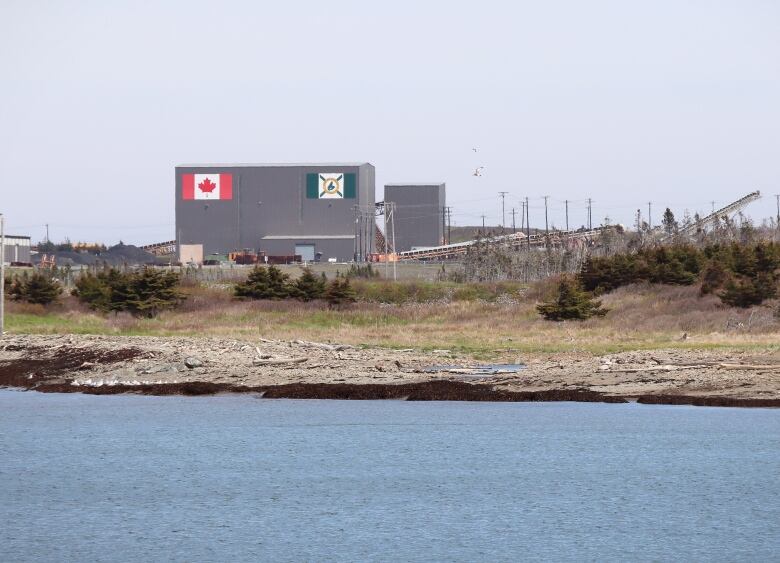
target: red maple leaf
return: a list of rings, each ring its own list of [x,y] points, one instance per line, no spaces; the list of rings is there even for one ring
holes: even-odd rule
[[[208,177],[204,181],[198,184],[198,187],[202,192],[209,193],[213,192],[217,185],[217,184],[213,183]]]

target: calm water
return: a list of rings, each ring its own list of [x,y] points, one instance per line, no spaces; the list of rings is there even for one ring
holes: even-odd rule
[[[514,404],[305,401],[270,401],[242,395],[202,398],[58,395],[0,390],[0,560],[121,561],[522,560],[780,560],[780,411],[574,403]]]

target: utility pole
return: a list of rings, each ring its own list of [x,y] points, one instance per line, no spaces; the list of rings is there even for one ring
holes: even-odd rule
[[[549,236],[548,217],[548,197],[550,196],[542,196],[544,197],[545,207],[545,230],[546,236]]]
[[[388,206],[386,200],[383,204],[383,207],[385,239],[384,243],[385,251],[385,280],[389,279],[388,278],[389,246],[388,218]]]
[[[398,256],[396,248],[395,230],[394,223],[394,219],[395,201],[391,205],[391,214],[393,218],[392,225],[392,245],[394,255],[393,266],[393,271],[394,281],[397,281],[397,262]]]
[[[521,200],[521,231],[522,233],[525,229],[525,201]]]
[[[777,205],[777,209],[776,222],[779,228],[780,226],[780,194],[775,194]]]
[[[711,204],[712,214],[716,213],[715,212],[715,200],[711,201]]]
[[[525,200],[526,222],[527,247],[530,253],[530,219],[529,212],[528,197],[526,197]]]
[[[504,228],[505,226],[505,197],[508,192],[504,191],[500,191],[499,194],[501,198],[502,202],[502,222],[501,227]]]
[[[648,200],[648,230],[652,231],[652,202]]]
[[[514,207],[513,206],[511,210],[512,220],[512,230],[513,234],[516,233],[516,225],[515,221],[516,211]]]
[[[47,224],[45,225],[46,229],[46,242],[50,242],[49,233],[49,224]]]
[[[4,333],[4,313],[5,269],[5,246],[4,223],[4,218],[3,214],[0,214],[0,337],[2,337]]]
[[[485,220],[486,216],[485,215],[481,215],[482,221],[482,227],[483,233],[485,230]]]
[[[452,207],[447,206],[449,207],[446,207],[447,215],[447,244],[451,244],[451,221]]]
[[[444,205],[442,208],[442,239],[441,243],[442,245],[446,244],[446,225],[447,209]]]
[[[566,231],[569,231],[569,221],[568,204],[568,200],[565,200],[565,215],[566,227]]]

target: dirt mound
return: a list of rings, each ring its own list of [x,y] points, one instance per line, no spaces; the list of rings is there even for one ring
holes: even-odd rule
[[[129,265],[131,266],[155,263],[157,259],[154,255],[134,245],[118,244],[107,249],[99,254],[95,254],[87,252],[65,251],[58,251],[47,254],[55,256],[57,265],[61,266],[72,265],[70,266],[101,265],[106,264],[114,266]],[[40,255],[37,255],[36,261],[40,262]]]

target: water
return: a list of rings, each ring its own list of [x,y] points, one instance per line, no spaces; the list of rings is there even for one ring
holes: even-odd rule
[[[492,560],[780,560],[780,410],[557,403],[445,403],[314,401],[270,401],[242,395],[205,398],[59,395],[0,390],[0,559],[4,561],[157,561]]]

